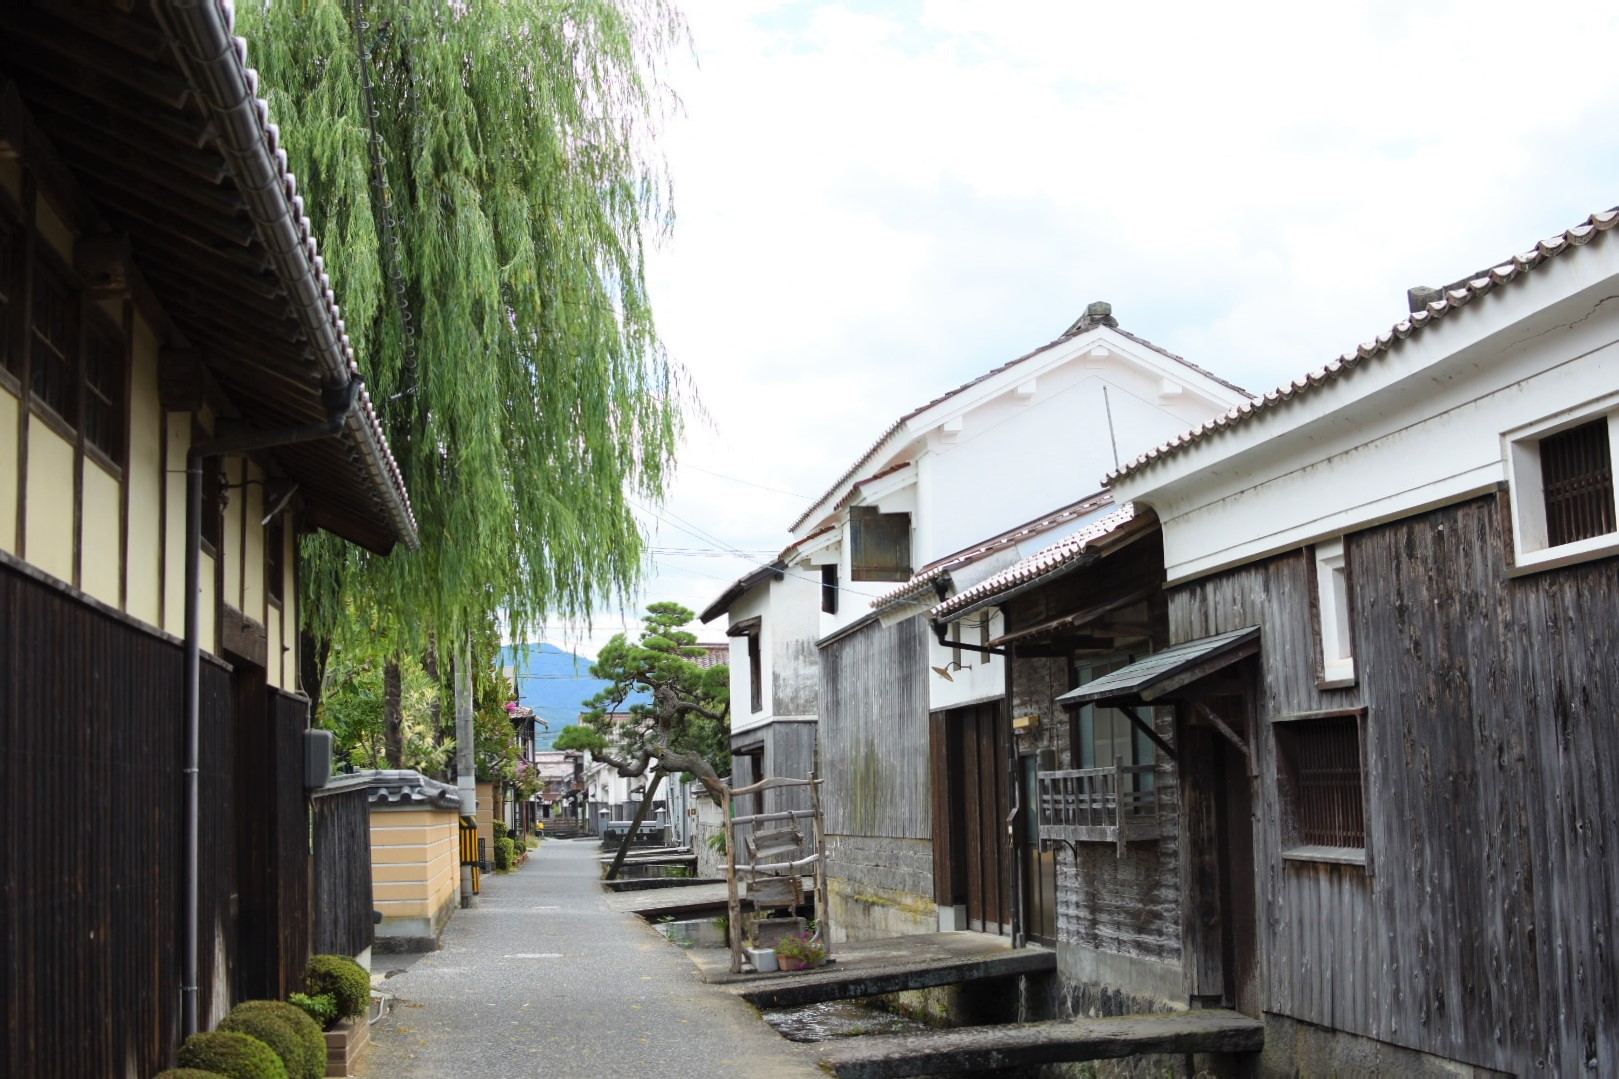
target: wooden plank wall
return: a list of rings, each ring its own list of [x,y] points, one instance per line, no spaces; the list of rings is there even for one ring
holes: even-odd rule
[[[275,818],[273,836],[276,862],[272,885],[276,892],[276,914],[279,930],[274,945],[278,1000],[301,988],[303,972],[311,952],[311,910],[310,803],[303,784],[303,737],[308,725],[308,701],[270,688],[268,715],[272,724],[275,756],[275,802],[272,808]]]
[[[1619,1064],[1619,967],[1612,950],[1619,924],[1619,799],[1611,792],[1619,767],[1619,668],[1611,644],[1619,618],[1619,559],[1507,578],[1503,506],[1486,497],[1348,536],[1358,687],[1333,691],[1316,690],[1305,554],[1283,556],[1178,589],[1169,598],[1174,641],[1262,623],[1260,715],[1359,705],[1367,707],[1369,868],[1281,862],[1278,846],[1274,743],[1266,724],[1257,739],[1262,807],[1255,846],[1261,913],[1261,965],[1267,1010],[1469,1063],[1521,1073],[1564,1073]]]
[[[171,1062],[180,1035],[183,695],[181,648],[120,615],[84,602],[25,568],[0,559],[0,815],[7,833],[0,847],[0,1075],[151,1075]],[[202,737],[201,1016],[222,1012],[230,987],[215,983],[216,934],[228,928],[231,853],[228,811],[231,764],[229,675],[206,657],[202,670]]]
[[[874,622],[822,648],[821,756],[827,777],[826,810],[828,834],[925,839],[931,837],[928,760],[927,631],[924,619],[913,618],[886,628]]]
[[[368,790],[364,786],[318,795],[312,799],[313,835],[314,840],[311,897],[313,909],[312,951],[319,954],[357,955],[373,943],[374,935],[368,799]]]
[[[805,779],[816,766],[816,722],[774,721],[767,726],[764,738],[764,770],[768,776]],[[765,806],[767,812],[810,808],[810,799],[806,787],[776,789],[765,792]]]

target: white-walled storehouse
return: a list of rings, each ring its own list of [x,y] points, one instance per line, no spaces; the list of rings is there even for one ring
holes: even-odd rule
[[[791,527],[793,543],[773,565],[739,582],[727,603],[733,632],[756,616],[751,632],[770,634],[773,624],[791,628],[782,640],[760,639],[764,655],[789,656],[795,672],[818,669],[819,772],[825,776],[833,932],[852,937],[933,930],[960,922],[962,897],[940,892],[935,877],[929,748],[938,732],[972,724],[989,744],[1005,745],[1004,661],[981,649],[1001,631],[994,611],[940,644],[924,614],[941,597],[1096,519],[1111,507],[1098,477],[1143,450],[1248,400],[1244,391],[1118,327],[1108,304],[1096,303],[1054,342],[1012,360],[900,417]],[[995,799],[1006,799],[1004,779],[986,756],[980,777]],[[974,921],[992,932],[1010,923],[1000,903]],[[742,597],[763,592],[758,607],[742,607]]]
[[[1116,708],[1145,700],[1176,707],[1183,834],[1216,837],[1206,850],[1184,842],[1183,916],[1188,999],[1236,1006],[1267,1021],[1265,1072],[1489,1070],[1491,1074],[1604,1074],[1619,1068],[1619,987],[1610,953],[1619,925],[1619,811],[1610,791],[1619,768],[1619,669],[1612,646],[1619,615],[1619,503],[1612,464],[1619,452],[1619,211],[1611,211],[1444,289],[1412,289],[1410,317],[1319,371],[1135,459],[1110,481],[1116,495],[1162,522],[1170,646],[1192,656],[1245,636],[1250,643],[1157,689],[1166,672],[1127,667],[1067,695],[1071,704]],[[1206,712],[1222,718],[1232,738],[1197,720]],[[1253,776],[1250,784],[1221,783],[1221,773]]]

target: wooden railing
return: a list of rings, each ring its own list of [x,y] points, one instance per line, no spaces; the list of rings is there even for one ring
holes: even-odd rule
[[[1151,783],[1144,780],[1156,771],[1153,765],[1125,766],[1118,757],[1110,767],[1042,772],[1037,777],[1039,795],[1038,816],[1040,841],[1115,843],[1121,855],[1126,842],[1158,839],[1157,794]]]

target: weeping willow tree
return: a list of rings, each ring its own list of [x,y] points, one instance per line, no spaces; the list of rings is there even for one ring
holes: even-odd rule
[[[424,648],[429,640],[462,641],[499,611],[517,640],[548,616],[585,618],[607,600],[625,598],[642,570],[643,543],[630,500],[660,498],[690,395],[657,338],[644,281],[644,251],[670,226],[669,189],[653,138],[672,101],[658,70],[666,54],[686,41],[683,20],[664,0],[504,0],[500,2],[277,0],[244,7],[238,24],[285,141],[355,347],[411,495],[422,539],[421,550],[377,558],[323,534],[303,546],[305,628],[328,642],[348,619],[383,627],[400,655]]]

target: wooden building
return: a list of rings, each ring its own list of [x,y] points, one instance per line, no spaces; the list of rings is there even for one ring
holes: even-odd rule
[[[0,1074],[145,1077],[171,1063],[185,1027],[209,1028],[240,997],[282,996],[294,986],[315,940],[361,943],[348,929],[312,919],[311,847],[340,851],[364,801],[335,792],[310,803],[304,773],[309,702],[299,687],[297,535],[322,527],[380,553],[416,539],[408,502],[356,366],[284,154],[222,4],[143,3],[88,6],[18,3],[0,9],[0,820]]]
[[[939,904],[966,901],[970,918],[993,903],[1004,909],[1016,935],[1057,951],[1060,998],[1050,1004],[1056,1015],[1128,1014],[1181,1006],[1185,1001],[1182,966],[1182,859],[1174,710],[1143,708],[1133,717],[1113,708],[1064,709],[1056,699],[1073,688],[1164,649],[1168,640],[1161,539],[1155,518],[1125,505],[932,607],[930,618],[942,626],[970,623],[995,610],[1005,629],[988,643],[1006,655],[1008,734],[994,742],[971,738],[936,714],[931,748],[935,882]],[[1010,847],[994,873],[967,871],[979,849],[1004,845],[1005,815],[1017,806]],[[965,780],[992,761],[1003,794]]]
[[[1109,512],[1112,499],[1088,484],[1112,462],[1249,399],[1243,390],[1121,328],[1108,303],[1096,301],[1056,339],[998,366],[905,414],[792,526],[795,540],[778,572],[822,582],[818,637],[820,770],[825,775],[829,886],[833,929],[854,939],[955,928],[1009,934],[1013,927],[1011,847],[1006,838],[1010,733],[1005,662],[988,642],[1006,631],[999,611],[991,607],[937,635],[926,614],[934,604]],[[958,815],[938,816],[934,797],[966,797],[974,798]],[[1053,446],[1063,446],[1063,469],[1049,467]],[[929,760],[955,745],[940,773]],[[936,860],[940,850],[960,855],[947,864]]]
[[[1409,318],[1320,371],[1138,458],[1110,480],[1117,496],[1157,515],[1163,531],[1169,649],[1064,695],[1072,706],[1175,704],[1182,807],[1184,958],[1187,1000],[1229,1003],[1266,1020],[1265,1071],[1455,1072],[1457,1066],[1521,1074],[1610,1074],[1619,1069],[1619,803],[1611,793],[1619,767],[1619,664],[1611,641],[1619,621],[1619,535],[1613,463],[1619,453],[1619,268],[1618,212],[1608,212],[1445,289],[1412,289]]]

